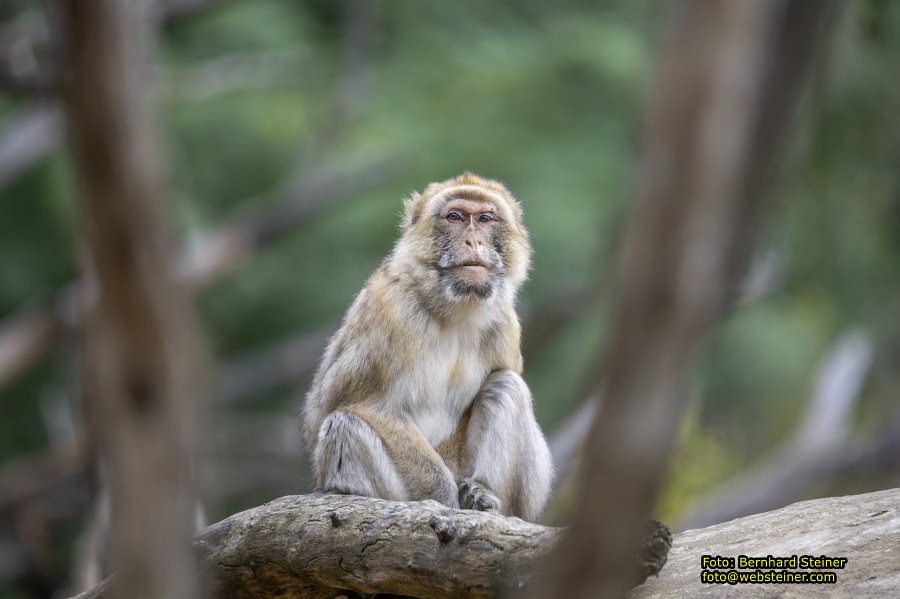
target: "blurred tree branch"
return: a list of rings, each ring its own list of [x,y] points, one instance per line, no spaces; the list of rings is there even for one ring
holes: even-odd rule
[[[211,432],[231,451],[208,462],[208,476],[216,483],[210,500],[215,504],[227,503],[238,497],[281,495],[296,487],[300,454],[292,441],[297,441],[294,426],[279,413],[252,422],[243,414],[236,423],[226,418],[216,424]],[[17,507],[27,503],[41,502],[52,496],[60,503],[54,512],[58,518],[69,518],[83,514],[87,507],[83,481],[87,475],[90,455],[80,441],[18,457],[0,467],[0,516],[14,519]],[[827,487],[840,481],[863,481],[864,477],[889,475],[900,470],[900,422],[896,422],[870,438],[852,441],[820,451],[801,468],[778,480],[786,487],[777,504],[784,504],[800,498],[810,489]],[[568,443],[574,440],[579,443],[585,436],[579,429],[574,437],[566,433],[570,427],[564,424],[550,440],[555,463],[559,463],[563,473],[570,467],[571,452]],[[706,516],[698,505],[709,505],[709,497],[720,496],[720,489],[697,501],[692,512],[704,519],[684,518],[679,528],[694,528],[715,519],[718,523],[739,512],[722,515],[729,502],[723,501]],[[0,553],[0,570],[10,576],[25,568],[23,548],[14,537],[0,538],[7,551]],[[275,356],[316,339],[317,334],[302,336],[238,361],[235,373],[254,363],[262,365],[268,352]],[[580,429],[588,429],[595,403],[587,400],[565,422]],[[241,401],[243,385],[239,384],[232,391],[218,397],[228,402]],[[778,506],[771,499],[742,511],[756,513]],[[283,384],[293,384],[295,374],[287,373],[289,380]],[[261,382],[254,392],[264,390],[267,383]],[[729,482],[723,489],[732,489],[734,483]],[[776,479],[770,479],[765,485],[776,484]],[[220,390],[230,387],[220,383]],[[226,374],[231,367],[227,366],[223,370]]]
[[[161,67],[161,80],[164,96],[178,100],[202,101],[229,93],[290,88],[298,86],[300,73],[305,65],[302,59],[302,53],[297,50],[286,49],[279,51],[257,52],[241,52],[222,55],[199,63],[174,67]]]
[[[603,375],[603,406],[587,439],[581,471],[575,520],[550,560],[544,579],[539,579],[532,596],[621,597],[633,582],[631,557],[637,550],[640,526],[650,513],[677,432],[694,355],[736,291],[751,252],[767,186],[771,178],[831,3],[788,0],[725,3],[712,0],[694,0],[678,3],[673,27],[662,52],[646,121],[636,199],[619,258],[617,295],[610,321],[613,327]]]
[[[56,487],[73,477],[84,475],[89,461],[90,451],[84,438],[80,437],[63,444],[47,448],[6,461],[0,468],[0,514],[7,513],[16,506],[28,502],[38,495],[58,490]]]
[[[370,93],[378,31],[377,27],[381,4],[381,0],[340,0],[341,20],[339,70],[326,112],[318,120],[318,126],[311,136],[304,154],[307,159],[300,164],[305,167],[298,170],[298,176],[304,176],[308,170],[316,168],[322,157],[330,155],[360,114],[367,105]]]
[[[193,288],[203,288],[214,280],[238,268],[253,252],[299,228],[328,203],[358,195],[384,183],[394,176],[394,160],[375,160],[348,172],[337,172],[323,166],[353,119],[365,104],[374,43],[377,3],[347,0],[344,5],[342,65],[330,110],[305,145],[294,173],[276,194],[268,208],[237,214],[226,224],[210,232],[196,234],[189,241],[188,250],[175,267]],[[15,376],[32,366],[52,348],[55,339],[65,331],[77,330],[92,299],[92,291],[78,282],[67,287],[49,306],[24,308],[0,324],[0,388],[10,383]],[[22,166],[50,149],[58,136],[55,120],[56,108],[47,107],[36,113],[22,133],[8,136],[8,145],[0,138],[0,185],[3,180],[5,155],[9,166],[8,175],[16,174]],[[220,3],[197,0],[179,0],[160,3],[159,18],[163,21],[194,13],[202,7]],[[29,160],[21,163],[21,138],[31,130]]]
[[[11,94],[26,97],[33,99],[40,98],[56,98],[61,91],[59,82],[43,75],[33,75],[26,72],[20,72],[10,66],[0,63],[0,89]]]
[[[556,479],[555,483],[557,490],[566,483],[574,467],[578,450],[587,436],[602,401],[600,397],[592,396],[581,402],[569,416],[565,418],[556,431],[549,439],[549,444],[553,460]]]
[[[775,454],[752,470],[699,498],[687,511],[682,521],[685,528],[696,528],[779,507],[803,497],[804,492],[841,472],[845,457],[858,459],[858,453],[866,447],[874,459],[881,452],[876,448],[885,444],[890,447],[899,441],[890,429],[862,445],[850,446],[847,441],[853,413],[872,360],[872,343],[866,335],[858,331],[851,331],[839,337],[823,360],[815,381],[815,389],[803,419],[792,437]],[[900,454],[895,462],[900,463]]]
[[[66,93],[66,114],[80,194],[79,210],[87,244],[96,307],[85,314],[84,357],[89,430],[100,460],[107,466],[111,513],[109,549],[113,568],[119,573],[112,590],[114,597],[189,599],[196,596],[199,587],[191,561],[190,542],[195,505],[191,465],[204,437],[206,412],[205,349],[185,285],[177,281],[171,269],[171,231],[167,216],[166,174],[153,112],[151,84],[155,59],[154,28],[142,3],[99,0],[87,4],[70,0],[63,4],[63,24],[73,79]]]
[[[348,173],[320,173],[292,183],[274,199],[270,205],[250,213],[240,213],[215,230],[194,235],[176,267],[186,283],[200,290],[215,280],[232,272],[256,251],[295,231],[338,200],[346,200],[364,193],[388,181],[394,175],[393,161],[377,160]],[[85,313],[94,300],[93,293],[80,282],[70,284],[45,308],[26,307],[0,324],[0,388],[10,383],[14,377],[34,364],[54,347],[56,339],[65,331],[76,330],[81,326]]]
[[[218,381],[217,401],[227,404],[233,403],[250,395],[263,392],[274,387],[296,383],[311,377],[331,335],[335,332],[337,326],[330,326],[316,332],[302,335],[273,345],[233,363],[222,369]]]
[[[540,351],[551,340],[566,328],[582,321],[591,301],[596,300],[603,291],[598,283],[591,286],[566,288],[524,314],[523,335],[523,354],[526,358]],[[565,486],[572,472],[578,449],[587,435],[602,398],[590,392],[597,387],[596,373],[592,370],[587,373],[581,400],[560,424],[549,440],[554,463],[557,490]],[[740,283],[734,304],[744,304],[757,301],[769,295],[780,286],[783,281],[785,260],[782,252],[770,248],[755,257],[749,270]]]
[[[152,0],[151,14],[158,24],[165,25],[182,20],[189,19],[209,12],[235,0]]]
[[[814,382],[815,390],[806,411],[806,416],[791,439],[771,457],[746,474],[706,493],[689,506],[678,529],[697,528],[780,507],[790,502],[807,498],[811,490],[826,488],[846,480],[862,480],[865,475],[888,476],[900,469],[900,422],[889,423],[865,439],[848,439],[847,434],[852,421],[853,407],[857,401],[871,360],[872,344],[867,336],[857,331],[840,336],[821,364]],[[566,485],[579,447],[587,436],[591,422],[600,402],[592,398],[583,402],[560,426],[550,440],[559,489]]]
[[[0,90],[33,99],[29,105],[19,110],[0,133],[0,186],[4,185],[40,159],[44,158],[61,141],[62,125],[60,109],[56,101],[65,89],[65,65],[60,63],[59,50],[53,47],[60,42],[52,36],[46,13],[36,11],[0,29]],[[222,5],[228,0],[157,0],[152,13],[159,24],[164,25],[175,23]]]
[[[245,414],[236,418],[218,410],[212,428],[212,446],[228,448],[225,453],[215,452],[201,460],[206,466],[200,474],[211,505],[231,504],[237,498],[283,495],[297,488],[298,472],[302,471],[301,455],[295,425],[280,412],[251,419]],[[35,512],[48,521],[69,520],[83,515],[88,506],[88,495],[95,467],[95,456],[83,432],[72,439],[8,461],[0,467],[0,516],[17,522],[22,506],[44,506],[51,497],[54,502],[52,513],[46,510]],[[239,358],[219,369],[215,404],[221,407],[244,401],[279,386],[300,384],[312,375],[326,342],[334,327],[328,328],[297,336]],[[0,570],[10,577],[34,566],[22,540],[13,534],[0,535],[0,543],[5,549],[0,555]],[[87,542],[97,547],[97,539],[87,538]]]
[[[900,421],[895,421],[867,439],[822,447],[814,454],[804,453],[801,458],[792,458],[781,464],[776,459],[786,457],[782,451],[773,459],[762,464],[744,476],[710,492],[694,502],[679,525],[681,529],[697,528],[785,505],[808,495],[810,490],[855,480],[864,481],[866,476],[896,476],[900,469]]]
[[[282,385],[295,385],[311,376],[334,327],[327,327],[321,330],[297,336],[242,357],[220,368],[214,396],[215,403],[221,406],[233,404]],[[83,433],[70,440],[12,459],[0,466],[0,514],[6,514],[23,504],[47,494],[69,495],[71,483],[86,478],[92,462],[92,449]],[[250,436],[255,438],[254,444],[258,447],[260,438],[270,438],[271,431],[260,435],[258,430],[251,428]],[[292,461],[300,454],[286,450],[281,452],[282,461]],[[281,413],[265,417],[268,422],[284,422]],[[248,476],[266,472],[264,468],[253,472],[245,472]],[[249,423],[244,415],[240,425],[246,427]],[[236,427],[223,425],[228,434]],[[248,485],[237,483],[244,488]]]
[[[34,163],[47,155],[59,142],[62,136],[62,122],[60,110],[54,103],[34,103],[20,110],[0,132],[0,186],[13,179]]]

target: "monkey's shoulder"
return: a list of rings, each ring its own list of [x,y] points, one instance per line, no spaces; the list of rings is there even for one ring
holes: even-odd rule
[[[324,378],[343,383],[327,386],[342,397],[342,401],[366,395],[389,393],[395,388],[417,393],[436,382],[439,396],[460,387],[467,389],[494,370],[506,369],[521,372],[520,327],[513,306],[496,305],[480,307],[470,312],[461,312],[450,320],[436,320],[421,310],[412,282],[396,277],[384,263],[371,276],[348,310],[339,330],[330,343],[321,367]]]

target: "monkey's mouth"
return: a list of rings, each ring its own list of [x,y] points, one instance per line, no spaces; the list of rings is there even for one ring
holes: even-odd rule
[[[471,298],[488,299],[493,293],[496,273],[494,268],[486,262],[477,259],[458,262],[441,269],[442,278],[448,286],[448,290],[455,298]]]
[[[461,269],[466,270],[473,269],[479,269],[490,270],[490,266],[486,263],[478,260],[472,260],[470,261],[461,262],[452,266],[451,268],[456,269]]]
[[[480,296],[490,293],[492,285],[493,274],[493,270],[489,264],[480,260],[475,259],[462,261],[451,266],[449,270],[454,281],[454,287],[459,295],[467,295],[474,293]]]
[[[492,272],[489,266],[484,263],[477,261],[469,261],[458,264],[452,268],[454,275],[472,284],[481,285],[487,284],[491,277]]]

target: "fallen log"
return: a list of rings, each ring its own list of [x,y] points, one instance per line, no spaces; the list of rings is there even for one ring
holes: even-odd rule
[[[396,502],[356,496],[314,494],[284,497],[229,517],[202,530],[194,542],[207,581],[207,596],[219,599],[252,599],[299,597],[316,599],[329,597],[385,594],[435,599],[495,597],[524,589],[536,562],[551,551],[563,530],[526,522],[521,519],[476,511],[452,509],[435,502]],[[651,524],[639,561],[646,576],[659,572],[672,539],[667,527],[655,522]],[[108,596],[109,581],[82,594],[76,599],[93,599]]]
[[[513,596],[526,586],[534,565],[554,547],[563,530],[482,512],[451,509],[431,501],[402,503],[354,496],[309,495],[285,497],[234,515],[203,530],[194,543],[207,580],[207,597],[220,599],[313,598],[383,594],[433,598]],[[895,596],[900,588],[900,488],[859,495],[805,501],[780,509],[674,535],[674,542],[665,526],[653,522],[639,558],[649,579],[631,592],[631,599],[758,596],[798,597],[851,596],[856,599]],[[703,584],[700,579],[701,556],[789,556],[797,554],[848,558],[833,584],[777,584],[749,585]],[[90,599],[107,597],[109,581],[76,597]]]

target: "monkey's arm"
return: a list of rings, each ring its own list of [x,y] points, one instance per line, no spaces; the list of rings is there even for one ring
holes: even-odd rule
[[[538,517],[549,496],[553,477],[551,455],[545,439],[534,417],[531,394],[525,382],[516,372],[509,370],[498,370],[489,375],[454,435],[438,448],[453,469],[459,484],[460,505],[464,508],[495,511],[533,521]]]

